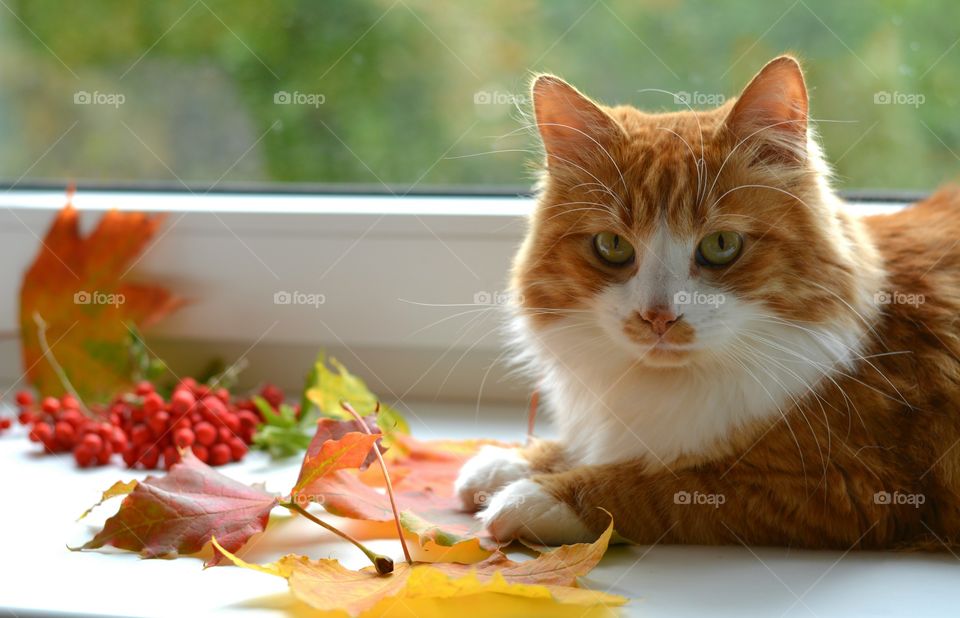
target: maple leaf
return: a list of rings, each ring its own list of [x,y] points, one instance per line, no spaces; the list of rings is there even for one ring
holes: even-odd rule
[[[377,440],[382,436],[378,433],[371,434],[356,431],[342,432],[343,426],[356,425],[352,422],[326,420],[330,423],[318,425],[318,439],[314,439],[308,449],[303,461],[298,479],[291,493],[295,497],[317,501],[310,494],[317,494],[316,487],[328,476],[337,471],[350,468],[358,468],[366,462]],[[330,438],[336,433],[342,436],[338,439]],[[338,426],[333,428],[330,424]]]
[[[149,476],[130,490],[124,499],[117,514],[107,520],[102,530],[79,549],[95,549],[107,545],[138,552],[145,558],[172,558],[184,553],[198,553],[214,535],[220,540],[221,546],[236,552],[251,536],[264,530],[271,510],[278,502],[278,498],[258,487],[252,487],[226,477],[197,459],[190,451],[184,451],[181,462],[174,465],[164,477]],[[127,487],[116,484],[104,494],[122,493]],[[219,564],[223,556],[215,552],[207,566]]]
[[[53,367],[44,356],[34,316],[39,315],[47,325],[46,335],[55,357],[84,400],[105,401],[130,384],[134,367],[129,348],[133,330],[150,325],[182,304],[182,300],[160,287],[122,282],[122,277],[156,232],[163,217],[111,210],[103,214],[95,230],[85,238],[80,235],[78,212],[68,203],[58,214],[47,233],[33,262],[25,274],[20,293],[20,327],[23,363],[29,380],[40,393],[54,395],[63,394],[64,388]]]
[[[453,484],[460,467],[485,444],[503,444],[488,440],[422,442],[409,436],[398,436],[390,453],[389,468],[401,517],[401,525],[426,553],[420,556],[430,560],[472,563],[487,558],[498,545],[484,530],[482,524],[470,514],[462,511],[459,498],[453,493]],[[375,489],[384,486],[380,470],[372,467],[360,474],[350,470],[336,470],[312,484],[311,492],[327,511],[339,516],[377,522],[393,521],[393,514],[387,496]]]
[[[381,435],[375,414],[363,418],[363,427],[357,420],[342,421],[326,418],[320,419],[317,423],[316,431],[306,451],[305,458],[315,456],[321,449],[324,443],[329,440],[341,440],[347,433],[358,432],[376,434],[379,439]],[[361,470],[367,469],[376,459],[376,454],[371,447],[368,452],[366,457],[357,467]],[[386,450],[378,445],[382,452]]]
[[[357,571],[347,569],[335,560],[311,560],[303,556],[287,555],[276,562],[263,565],[249,564],[224,549],[223,554],[236,565],[287,579],[291,592],[300,600],[317,609],[328,611],[341,610],[355,616],[372,609],[371,614],[379,613],[381,603],[400,598],[405,605],[414,600],[456,599],[469,596],[472,603],[481,603],[485,614],[496,614],[494,603],[501,602],[503,596],[536,599],[547,602],[555,609],[564,604],[586,606],[616,606],[626,602],[625,597],[583,589],[576,586],[577,579],[592,570],[604,555],[613,531],[613,521],[596,542],[563,546],[551,552],[525,562],[516,562],[499,552],[474,565],[450,564],[399,564],[390,576],[380,576],[370,567]],[[442,607],[431,603],[429,614],[437,613]]]
[[[138,483],[135,479],[130,481],[117,481],[109,488],[103,492],[100,500],[85,511],[78,519],[78,521],[83,519],[99,506],[111,498],[131,493],[136,487]]]
[[[332,371],[328,368],[325,356],[320,354],[308,379],[309,383],[304,390],[303,401],[315,405],[323,415],[336,419],[349,420],[353,418],[341,409],[341,402],[348,402],[357,409],[363,411],[377,410],[378,425],[385,437],[392,438],[394,434],[409,434],[409,428],[404,418],[398,411],[381,403],[377,397],[360,378],[352,374],[335,358],[330,358],[330,363],[336,371]]]

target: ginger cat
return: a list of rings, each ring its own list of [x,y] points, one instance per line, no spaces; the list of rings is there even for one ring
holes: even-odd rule
[[[960,189],[951,188],[896,214],[860,218],[835,195],[808,120],[808,95],[798,61],[785,55],[765,65],[737,99],[713,110],[650,114],[629,106],[607,107],[594,102],[557,77],[542,74],[533,85],[535,116],[547,155],[530,229],[514,263],[515,323],[519,352],[535,377],[560,439],[515,450],[488,447],[465,465],[455,486],[466,509],[474,510],[497,539],[524,537],[544,545],[591,540],[607,525],[609,511],[621,536],[638,543],[755,544],[838,549],[952,545],[960,538]]]

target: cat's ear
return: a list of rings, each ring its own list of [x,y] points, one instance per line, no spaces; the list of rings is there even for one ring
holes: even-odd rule
[[[550,75],[541,75],[535,81],[532,88],[534,108],[537,125],[546,151],[548,169],[572,163],[578,165],[589,160],[610,146],[614,140],[622,139],[625,135],[619,124],[594,102],[560,78]]]
[[[763,157],[781,161],[801,161],[806,158],[808,114],[808,96],[801,68],[794,57],[781,56],[768,63],[753,79],[739,97],[725,121],[726,125],[740,140],[753,141],[763,145],[759,150]]]

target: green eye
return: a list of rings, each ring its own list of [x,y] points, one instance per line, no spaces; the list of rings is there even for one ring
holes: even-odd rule
[[[635,252],[633,246],[619,235],[611,232],[603,232],[594,236],[593,243],[597,254],[606,262],[613,265],[622,265],[626,264],[632,260]]]
[[[709,234],[701,240],[697,248],[695,257],[698,264],[707,267],[719,267],[728,265],[739,255],[742,247],[742,237],[737,232],[722,231]]]

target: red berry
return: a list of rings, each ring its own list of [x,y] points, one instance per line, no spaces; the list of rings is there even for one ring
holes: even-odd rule
[[[110,441],[113,451],[118,452],[122,452],[126,449],[128,442],[127,435],[118,426],[113,433]]]
[[[164,449],[163,453],[164,463],[164,467],[169,470],[172,466],[180,461],[180,456],[179,451],[175,448],[177,447],[169,446]]]
[[[88,449],[82,444],[78,444],[73,450],[74,459],[79,467],[83,468],[92,466],[96,460],[96,454]]]
[[[195,456],[201,461],[205,463],[209,460],[209,453],[208,449],[204,446],[199,444],[195,444],[191,447]]]
[[[156,469],[161,453],[156,447],[149,447],[142,452],[139,458],[139,461],[145,469]]]
[[[109,423],[102,423],[98,424],[91,424],[89,429],[96,431],[105,442],[108,442],[112,440],[114,435],[114,426]]]
[[[41,406],[45,413],[52,414],[60,410],[60,402],[57,398],[48,396],[43,399]]]
[[[214,391],[214,396],[221,400],[225,404],[229,404],[230,396],[229,391],[225,388],[219,388]]]
[[[113,450],[109,444],[106,444],[103,450],[98,453],[96,457],[98,465],[106,465],[110,463],[110,460],[113,454]]]
[[[29,439],[34,442],[43,443],[45,444],[51,440],[53,436],[53,427],[46,422],[40,421],[34,424],[29,435]]]
[[[164,411],[160,411],[147,419],[147,423],[155,436],[159,437],[166,431],[169,419],[169,414]]]
[[[222,417],[223,424],[233,433],[236,433],[240,431],[241,424],[236,414],[235,414],[229,412]]]
[[[268,402],[275,410],[284,400],[284,394],[281,389],[271,384],[267,384],[260,390],[260,396]]]
[[[63,421],[57,421],[54,427],[54,436],[59,443],[65,447],[70,448],[73,446],[74,440],[76,435],[76,431],[70,423]]]
[[[81,429],[86,422],[87,419],[76,409],[67,409],[59,414],[59,420],[69,423],[77,430]]]
[[[133,427],[130,433],[130,439],[133,445],[138,446],[144,446],[151,438],[151,434],[149,429],[146,425],[138,424]]]
[[[196,439],[194,432],[188,428],[183,428],[176,431],[174,435],[174,441],[176,445],[182,448],[186,448],[192,446]]]
[[[227,444],[219,443],[211,447],[210,451],[209,460],[210,465],[215,466],[223,465],[231,461],[231,449]]]
[[[240,423],[241,427],[255,427],[260,424],[261,420],[255,413],[247,410],[240,410],[236,415]]]
[[[232,459],[235,461],[239,461],[245,456],[248,451],[247,445],[239,438],[234,438],[229,443]]]
[[[149,416],[155,414],[164,409],[164,400],[160,395],[154,392],[150,392],[144,396],[142,405],[144,413],[145,413]]]
[[[70,394],[66,394],[60,397],[60,408],[65,409],[79,410],[80,404],[77,398]]]
[[[236,436],[227,427],[219,427],[217,431],[218,438],[218,442],[227,443]]]
[[[139,457],[140,452],[137,446],[131,444],[126,447],[123,451],[122,457],[126,465],[130,468],[134,467]]]
[[[192,424],[188,418],[184,417],[176,421],[173,425],[172,430],[175,432],[183,429],[192,430]]]
[[[192,424],[198,424],[204,420],[202,415],[198,412],[191,412],[188,417]]]
[[[144,380],[139,382],[136,386],[135,391],[137,395],[144,396],[150,394],[154,392],[154,388],[153,384],[148,381]]]
[[[4,418],[0,419],[0,430],[5,430],[10,428],[12,424],[12,422],[10,418]]]
[[[191,391],[183,389],[178,389],[173,395],[170,402],[171,404],[171,410],[175,415],[180,416],[184,415],[190,412],[196,402],[196,399]]]
[[[180,385],[182,387],[192,391],[197,388],[197,383],[195,379],[191,377],[188,377],[181,380]]]
[[[209,446],[215,443],[217,439],[217,429],[211,424],[205,421],[195,424],[194,431],[197,442],[205,446]]]
[[[227,413],[227,408],[224,402],[214,396],[206,396],[201,401],[201,413],[205,411],[213,415],[218,418],[221,417]]]
[[[35,419],[36,415],[31,411],[24,411],[19,414],[18,419],[21,425],[27,425],[32,423]]]
[[[86,433],[79,443],[94,453],[98,453],[104,446],[104,443],[101,437],[96,433]]]
[[[23,407],[28,407],[34,404],[34,400],[33,395],[28,391],[19,391],[16,395],[16,402],[18,406]]]

